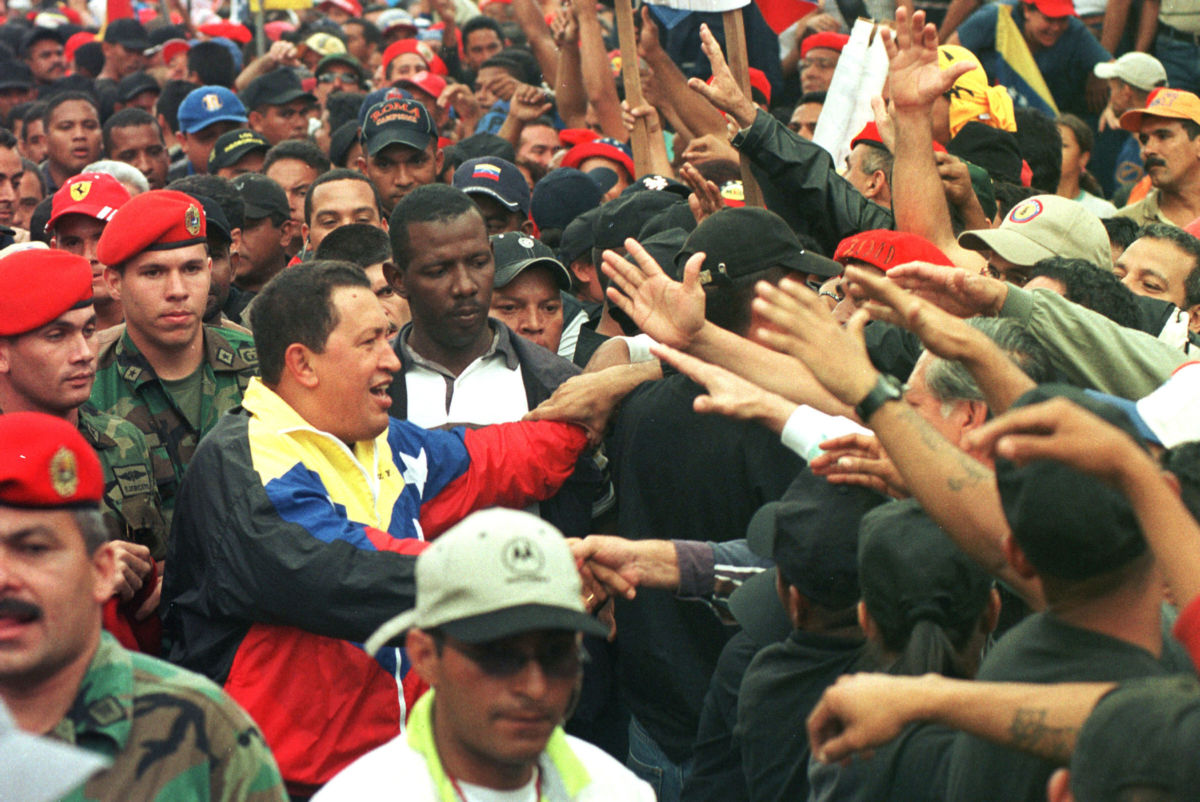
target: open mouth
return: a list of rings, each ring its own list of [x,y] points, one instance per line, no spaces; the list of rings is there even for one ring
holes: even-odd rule
[[[391,407],[392,400],[388,393],[391,383],[391,379],[375,384],[370,389],[370,393],[375,400],[382,405],[385,410]]]

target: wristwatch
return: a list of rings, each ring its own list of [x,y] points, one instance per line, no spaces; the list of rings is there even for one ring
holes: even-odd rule
[[[861,422],[866,423],[873,414],[884,404],[890,401],[902,399],[905,389],[904,384],[890,374],[881,373],[871,391],[855,406],[855,411]]]

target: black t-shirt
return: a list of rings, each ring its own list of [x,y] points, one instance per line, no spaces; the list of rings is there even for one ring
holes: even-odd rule
[[[977,678],[981,681],[1060,682],[1107,682],[1167,674],[1166,670],[1151,653],[1128,642],[1068,624],[1049,613],[1039,613],[1031,616],[1000,639],[985,659]],[[947,800],[974,802],[989,800],[1044,802],[1047,780],[1055,768],[1054,764],[961,732],[955,738],[949,770]]]
[[[619,506],[618,529],[620,535],[636,539],[654,538],[721,542],[744,537],[751,516],[764,503],[780,498],[805,463],[781,444],[777,436],[757,424],[693,412],[692,403],[704,389],[684,376],[674,375],[640,386],[626,398],[606,444]],[[634,601],[616,601],[620,685],[634,715],[664,752],[676,763],[688,759],[696,735],[701,707],[720,652],[734,630],[720,623],[706,604],[678,599],[670,592],[642,589]]]
[[[813,790],[809,799],[815,802],[943,802],[950,755],[956,731],[939,725],[920,723],[908,726],[898,738],[880,748],[868,759],[857,759],[844,766],[839,764],[822,764],[809,757],[809,780]]]
[[[804,800],[809,797],[808,760],[810,752],[806,726],[807,718],[825,690],[843,674],[869,665],[862,639],[826,635],[794,630],[786,641],[763,648],[753,660],[742,683],[738,703],[738,722],[733,733],[741,745],[742,762],[751,800]]]

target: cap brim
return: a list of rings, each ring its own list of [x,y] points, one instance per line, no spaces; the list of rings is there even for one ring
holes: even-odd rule
[[[1105,80],[1115,78],[1119,78],[1117,66],[1115,62],[1102,62],[1096,64],[1093,69],[1093,73],[1097,77]]]
[[[604,167],[597,167],[585,173],[595,184],[602,194],[607,193],[618,182],[619,178],[618,174],[610,168]]]
[[[840,263],[816,253],[805,250],[788,259],[784,266],[794,270],[819,276],[823,278],[829,278],[840,275],[845,270]]]
[[[1085,388],[1083,392],[1093,399],[1117,408],[1126,415],[1142,439],[1160,446],[1163,444],[1160,438],[1150,427],[1139,411],[1135,401]]]
[[[768,559],[773,559],[776,530],[776,519],[781,502],[769,502],[758,509],[753,516],[747,528],[746,536],[749,547],[755,554]]]
[[[234,114],[222,114],[215,117],[204,120],[202,124],[189,130],[181,128],[185,134],[192,134],[218,122],[234,122],[243,124],[249,122],[246,117]]]
[[[730,611],[739,625],[756,644],[763,645],[779,642],[788,636],[793,628],[776,590],[777,568],[771,567],[744,581],[730,596],[728,602]]]
[[[567,630],[600,637],[607,637],[609,630],[605,625],[587,613],[562,607],[536,604],[526,604],[441,624],[439,628],[455,639],[468,643],[481,643],[537,630]]]
[[[277,96],[259,101],[263,105],[284,105],[292,102],[298,99],[304,99],[311,103],[317,103],[316,99],[314,95],[301,89],[294,89]]]
[[[538,257],[517,262],[495,270],[494,288],[501,288],[510,283],[523,271],[534,266],[543,266],[549,269],[559,289],[565,291],[570,289],[571,284],[570,275],[566,269],[559,261],[546,257]]]
[[[510,211],[516,211],[520,210],[520,204],[505,198],[492,187],[478,184],[473,185],[469,184],[458,188],[468,194],[480,194],[489,196],[498,202]]]
[[[420,151],[424,151],[432,140],[432,136],[419,133],[406,128],[404,135],[394,132],[380,132],[372,137],[368,138],[365,144],[367,155],[374,156],[390,145],[397,144],[408,146]]]
[[[247,155],[256,151],[261,151],[265,152],[270,149],[270,145],[266,143],[250,143],[227,153],[218,159],[210,163],[210,169],[220,169],[233,166]]]
[[[992,250],[1006,260],[1016,265],[1029,266],[1043,259],[1057,256],[1054,252],[1023,235],[1014,231],[998,229],[966,231],[959,236],[958,242],[964,248],[977,251]]]
[[[1158,107],[1153,110],[1147,109],[1135,109],[1127,111],[1120,118],[1120,128],[1135,134],[1139,132],[1144,118],[1151,117],[1179,120],[1191,120],[1198,123],[1189,115],[1179,112],[1174,113],[1170,110],[1162,107]]]

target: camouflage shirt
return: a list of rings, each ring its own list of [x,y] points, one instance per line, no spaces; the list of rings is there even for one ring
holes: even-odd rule
[[[253,721],[219,687],[203,677],[149,656],[127,651],[108,633],[102,633],[99,648],[93,657],[70,710],[48,735],[112,759],[111,767],[91,777],[82,787],[63,799],[72,802],[89,800],[133,800],[165,802],[205,800],[288,800],[275,761]]]
[[[240,404],[245,387],[258,371],[257,355],[252,338],[240,333],[206,325],[204,329],[205,360],[202,365],[202,403],[199,430],[193,426],[160,381],[146,357],[139,351],[127,332],[101,352],[90,401],[99,410],[132,423],[144,434],[148,446],[163,512],[169,526],[176,490],[202,436],[214,426],[222,413]]]
[[[104,492],[102,511],[112,539],[134,542],[146,546],[157,561],[165,558],[167,530],[156,485],[148,447],[141,431],[135,425],[114,416],[99,412],[88,402],[78,410],[78,429],[97,453],[103,470]]]

